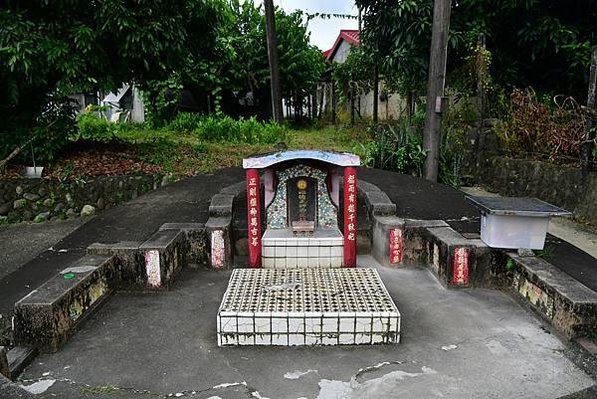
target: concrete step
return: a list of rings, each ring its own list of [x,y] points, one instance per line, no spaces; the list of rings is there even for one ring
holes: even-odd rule
[[[518,297],[530,305],[532,309],[546,319],[561,333],[569,339],[597,334],[597,293],[543,259],[536,257],[522,257],[514,253],[509,253],[510,265],[514,272],[512,280],[512,288]]]
[[[91,314],[93,310],[111,294],[112,290],[111,282],[115,273],[114,257],[87,255],[73,263],[42,285],[30,293],[15,304],[14,333],[15,344],[19,345],[35,347],[43,352],[55,352],[65,343],[79,323]]]
[[[25,368],[33,361],[37,354],[37,350],[31,346],[18,346],[13,348],[9,351],[7,355],[8,365],[10,373],[10,378],[14,380],[16,378],[22,373]]]

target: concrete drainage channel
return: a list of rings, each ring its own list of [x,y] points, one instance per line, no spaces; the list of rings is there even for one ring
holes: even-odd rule
[[[123,242],[111,244],[93,244],[87,250],[87,255],[70,265],[15,304],[14,333],[14,347],[9,351],[0,348],[0,372],[13,380],[39,352],[49,353],[58,351],[76,331],[77,327],[117,291],[157,291],[170,289],[181,269],[208,265],[215,269],[232,267],[236,258],[242,259],[242,246],[236,245],[241,236],[233,229],[234,201],[244,195],[245,186],[242,182],[225,188],[211,199],[209,220],[204,224],[165,224],[145,242]],[[542,259],[489,248],[479,238],[465,237],[440,220],[410,220],[396,217],[396,207],[377,186],[361,181],[358,185],[359,202],[365,204],[370,228],[359,235],[361,252],[368,251],[381,264],[388,267],[406,267],[415,263],[426,264],[444,287],[452,289],[487,288],[503,290],[527,304],[559,334],[570,341],[597,333],[597,294]],[[0,393],[17,389],[3,379],[0,383]]]

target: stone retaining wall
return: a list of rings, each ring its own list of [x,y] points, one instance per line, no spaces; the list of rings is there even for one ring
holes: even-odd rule
[[[83,179],[61,181],[56,179],[20,179],[0,180],[0,223],[5,222],[11,223],[25,221],[42,222],[48,220],[69,218],[94,214],[96,210],[107,209],[117,204],[133,199],[142,194],[167,183],[167,179],[159,175],[153,176],[145,175],[141,176],[111,176]]]
[[[572,211],[578,219],[585,221],[597,226],[597,213],[594,208],[597,201],[597,172],[590,173],[586,186],[581,185],[581,169],[562,166],[539,161],[515,159],[499,156],[495,156],[488,159],[485,164],[475,170],[473,174],[477,183],[503,195],[514,196],[525,196],[536,197],[545,201]]]

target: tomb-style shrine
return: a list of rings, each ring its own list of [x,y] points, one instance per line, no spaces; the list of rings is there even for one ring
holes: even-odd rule
[[[357,268],[356,246],[357,220],[357,178],[356,169],[360,164],[359,156],[347,153],[302,150],[279,152],[249,157],[242,161],[246,173],[247,231],[249,267],[234,270],[218,313],[218,345],[322,345],[398,343],[400,335],[400,315],[375,269]]]
[[[359,157],[352,154],[320,151],[287,151],[251,157],[243,160],[243,166],[246,170],[249,256],[250,267],[278,268],[311,267],[356,267],[356,205],[357,199],[356,168],[360,163]],[[343,234],[339,228],[338,213],[343,206]],[[340,201],[340,176],[344,177],[343,201]],[[263,195],[261,195],[260,171],[263,171]],[[265,230],[262,236],[262,226]]]

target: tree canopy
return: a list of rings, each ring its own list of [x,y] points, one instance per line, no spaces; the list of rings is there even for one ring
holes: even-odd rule
[[[505,86],[532,86],[541,91],[585,96],[591,47],[597,44],[597,0],[581,0],[573,2],[549,0],[460,0],[452,2],[448,63],[448,75],[462,66],[480,34],[485,34],[487,46],[492,55],[492,77]],[[424,90],[428,63],[433,7],[433,0],[356,0],[356,4],[363,9],[363,25],[362,40],[369,54],[379,54],[382,74],[393,77],[397,87],[401,92],[416,91],[420,93]]]
[[[57,147],[67,139],[66,131],[74,126],[62,123],[72,118],[73,111],[66,100],[68,94],[116,90],[124,83],[133,83],[143,90],[150,107],[166,110],[183,88],[211,97],[218,108],[223,99],[252,91],[256,101],[266,105],[269,98],[269,75],[263,10],[252,1],[226,0],[161,0],[128,2],[120,0],[90,1],[79,0],[35,1],[27,2],[7,0],[0,9],[0,116],[3,121],[1,127],[0,156],[36,136],[44,137],[39,141],[56,140]],[[287,13],[277,8],[275,13],[282,80],[285,96],[297,90],[311,90],[325,67],[319,50],[310,45],[306,25],[307,18],[301,12]],[[173,115],[165,113],[156,117],[168,117]]]

